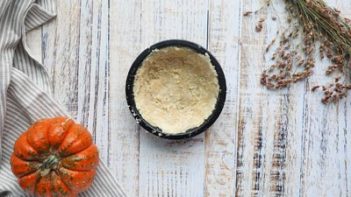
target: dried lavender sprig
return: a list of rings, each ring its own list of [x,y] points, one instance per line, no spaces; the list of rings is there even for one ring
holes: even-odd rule
[[[327,36],[332,40],[333,40],[336,45],[343,48],[345,55],[351,53],[351,36],[350,27],[345,20],[346,19],[339,16],[339,11],[336,10],[327,6],[324,1],[320,0],[293,0],[293,4],[295,4],[299,12],[304,23],[308,23],[314,26],[315,30]]]
[[[286,40],[284,33],[279,39],[284,40],[275,52],[272,59],[275,63],[268,70],[264,71],[261,77],[261,84],[270,89],[277,89],[286,87],[291,84],[306,78],[310,76],[315,63],[314,53],[316,41],[321,43],[319,50],[321,58],[327,57],[332,63],[326,72],[327,75],[336,72],[340,72],[345,74],[344,67],[350,72],[350,67],[348,65],[351,52],[351,27],[350,29],[351,20],[341,17],[338,10],[328,7],[323,0],[285,0],[288,10],[292,16],[287,18],[298,18],[299,23],[303,29],[302,35],[304,40],[301,44],[304,52],[305,60],[296,57],[296,54],[292,53],[292,58],[287,58],[284,54],[290,54],[291,51],[288,46],[287,51],[283,50],[288,42],[289,47],[291,39]],[[324,93],[323,103],[336,102],[347,95],[347,92],[351,89],[351,85],[345,83],[341,84],[338,79],[334,83],[327,86],[323,86],[313,87],[313,92],[321,87]],[[291,73],[291,68],[292,64],[303,68],[303,71]],[[271,48],[268,45],[266,52]]]

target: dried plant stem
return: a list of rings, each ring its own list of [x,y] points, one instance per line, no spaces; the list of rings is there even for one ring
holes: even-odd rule
[[[276,62],[270,68],[264,71],[261,76],[261,84],[265,86],[269,89],[278,89],[287,87],[291,84],[302,80],[312,75],[316,60],[315,53],[317,44],[319,44],[319,51],[321,60],[326,57],[330,60],[331,64],[326,71],[326,76],[335,73],[343,74],[348,79],[347,73],[349,73],[349,59],[351,51],[351,20],[340,16],[340,11],[327,6],[323,0],[285,0],[286,5],[289,15],[286,20],[288,23],[297,25],[291,25],[290,29],[280,34],[279,41],[279,45],[273,54],[272,59]],[[341,83],[338,77],[333,83],[325,86],[320,85],[312,88],[313,91],[320,89],[324,92],[324,97],[321,102],[325,103],[336,102],[345,97],[351,88],[351,84]],[[273,44],[276,39],[266,47],[266,53],[272,49]],[[256,29],[262,26],[263,21],[260,21]],[[302,47],[302,52],[296,49]],[[294,44],[297,40],[299,44]]]

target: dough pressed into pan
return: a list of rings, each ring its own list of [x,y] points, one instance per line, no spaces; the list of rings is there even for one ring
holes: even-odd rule
[[[215,107],[219,93],[219,87],[217,75],[208,55],[203,55],[185,47],[168,47],[158,50],[154,50],[143,62],[136,74],[133,89],[136,106],[142,117],[148,122],[154,126],[159,127],[163,133],[176,134],[185,132],[189,129],[200,126],[211,114]]]

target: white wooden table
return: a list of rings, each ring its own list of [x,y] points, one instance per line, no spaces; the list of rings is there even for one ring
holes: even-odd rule
[[[259,76],[262,70],[268,66],[263,57],[265,47],[272,39],[276,31],[285,25],[269,20],[271,12],[262,12],[259,16],[243,17],[244,12],[258,9],[264,4],[261,0],[85,0],[58,0],[57,5],[57,17],[53,22],[29,34],[29,40],[34,54],[39,55],[52,77],[55,96],[76,118],[94,132],[94,138],[101,151],[101,157],[130,196],[208,196],[212,197],[229,196],[281,196],[351,196],[351,96],[338,104],[324,105],[320,103],[321,93],[310,93],[310,88],[319,82],[332,79],[324,77],[324,70],[328,66],[328,62],[318,62],[314,76],[287,89],[278,91],[268,91],[259,84]],[[158,139],[146,133],[135,123],[127,107],[125,97],[125,78],[132,62],[141,51],[152,44],[165,39],[186,39],[200,44],[208,48],[217,58],[222,65],[226,75],[228,89],[226,105],[219,119],[206,133],[187,141],[169,141]],[[349,0],[327,0],[330,4],[341,9],[342,13],[351,17],[351,4]],[[255,32],[255,25],[258,20],[268,14],[268,21],[261,33]],[[282,0],[273,0],[277,15],[284,15]]]

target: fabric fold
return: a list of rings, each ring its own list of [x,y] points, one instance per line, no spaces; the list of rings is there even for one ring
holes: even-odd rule
[[[51,10],[49,11],[50,7],[51,8],[50,4],[42,4],[46,7],[42,7],[41,5],[34,3],[31,7],[26,16],[24,23],[25,27],[25,31],[27,32],[41,25],[54,18],[55,17],[55,13]]]
[[[35,2],[32,0],[10,0],[0,5],[0,23],[0,122],[0,183],[0,196],[28,196],[19,186],[17,182],[17,178],[12,174],[9,159],[12,153],[14,143],[18,137],[24,131],[35,121],[39,119],[57,116],[70,116],[51,96],[51,83],[47,71],[40,63],[32,57],[26,44],[25,33],[41,25],[54,17],[54,0],[39,0]],[[79,195],[82,196],[103,196],[110,197],[126,196],[122,189],[104,163],[100,161],[95,180],[91,188]]]

